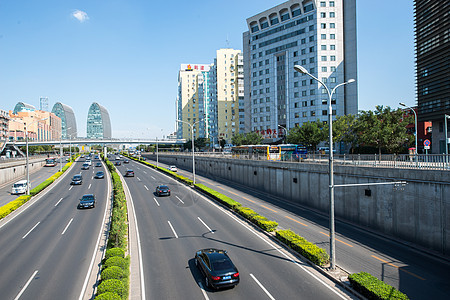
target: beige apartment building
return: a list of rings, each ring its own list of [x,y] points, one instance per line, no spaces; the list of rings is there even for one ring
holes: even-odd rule
[[[46,111],[37,110],[33,111],[19,111],[15,114],[11,111],[9,111],[9,117],[10,119],[8,124],[9,134],[9,139],[12,141],[21,141],[25,140],[26,134],[26,130],[28,130],[28,139],[34,141],[44,141],[59,140],[61,135],[61,119],[53,113]]]

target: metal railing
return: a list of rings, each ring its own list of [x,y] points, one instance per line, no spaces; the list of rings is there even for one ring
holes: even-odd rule
[[[345,154],[343,155],[335,154],[333,159],[335,165],[341,165],[367,167],[403,168],[408,169],[433,169],[450,170],[450,155],[442,154],[420,154],[416,155],[402,154]],[[239,154],[239,155],[223,152],[196,152],[194,156],[203,157],[224,157],[236,159],[250,160],[267,161],[267,154]],[[328,164],[328,154],[308,154],[306,159],[299,158],[295,155],[283,154],[280,158],[274,161],[280,161],[296,163],[311,163]],[[160,152],[160,154],[179,155],[186,155],[191,156],[193,152]]]

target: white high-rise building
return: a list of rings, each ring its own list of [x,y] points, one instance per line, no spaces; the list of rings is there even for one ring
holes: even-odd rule
[[[356,0],[314,1],[306,1],[290,0],[247,19],[248,29],[243,35],[245,102],[245,121],[246,131],[258,132],[267,138],[275,139],[285,133],[281,126],[288,130],[295,126],[300,126],[305,122],[319,120],[326,122],[328,114],[328,95],[319,83],[308,76],[294,71],[294,65],[301,65],[331,88],[350,79],[357,79],[356,22]],[[337,89],[332,101],[333,115],[358,114],[357,84],[353,83]]]

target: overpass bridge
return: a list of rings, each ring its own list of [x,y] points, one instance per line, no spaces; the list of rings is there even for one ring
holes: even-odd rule
[[[133,145],[148,144],[157,144],[182,145],[187,141],[184,139],[171,140],[167,139],[113,139],[68,139],[70,140],[65,139],[65,140],[39,141],[28,141],[28,146],[51,145],[106,145],[129,144]],[[26,141],[16,141],[14,142],[3,142],[5,148],[9,145],[22,146],[26,146]]]

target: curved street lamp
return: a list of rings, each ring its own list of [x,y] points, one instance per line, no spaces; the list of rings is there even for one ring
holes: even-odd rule
[[[195,124],[196,124],[202,121],[203,120],[199,120],[191,124],[185,121],[179,120],[178,119],[175,121],[184,123],[188,125],[189,125],[190,129],[191,129],[192,139],[192,152],[193,170],[193,183],[195,186],[195,165],[194,144],[194,131],[193,131]]]
[[[418,158],[417,156],[418,152],[418,148],[417,125],[418,125],[417,120],[417,114],[414,109],[402,102],[401,102],[398,104],[404,107],[408,108],[414,113],[415,117],[415,153],[416,163],[417,165]]]
[[[331,90],[320,80],[308,72],[307,69],[299,65],[295,65],[294,70],[301,73],[309,76],[321,84],[325,88],[329,96],[328,105],[329,103],[328,110],[329,136],[329,185],[330,219],[329,229],[330,233],[330,253],[331,269],[335,270],[336,266],[335,261],[335,232],[334,209],[334,181],[333,158],[333,147],[332,124],[332,97],[336,89],[341,86],[351,83],[355,82],[354,78],[342,83],[338,84]]]

